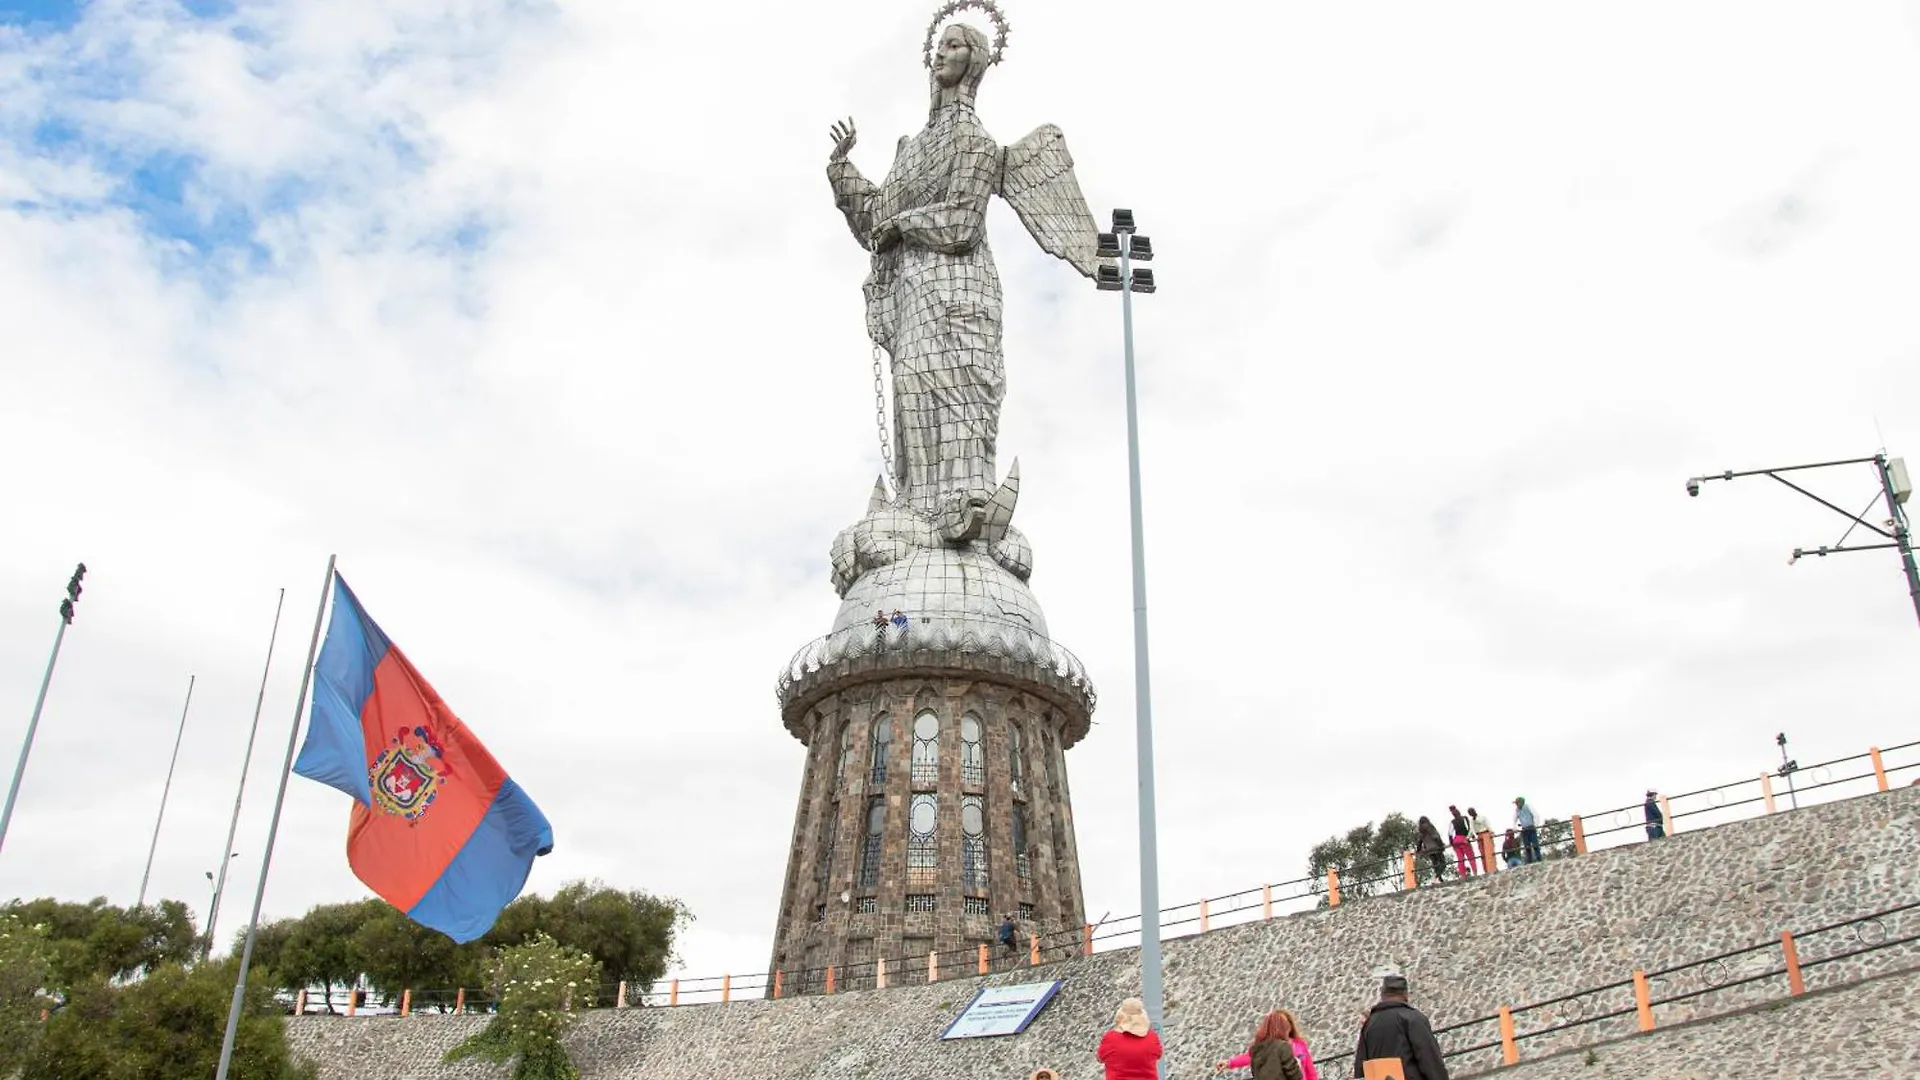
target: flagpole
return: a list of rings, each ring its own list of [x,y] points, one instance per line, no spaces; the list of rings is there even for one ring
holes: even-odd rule
[[[215,1080],[227,1080],[248,979],[248,972],[273,851],[295,755],[300,728],[333,581],[337,556],[330,555],[295,709],[268,834],[256,886],[256,892],[239,962],[239,969],[226,1027]]]
[[[183,736],[193,691],[197,676],[191,674],[173,750],[156,820],[155,828],[135,908],[143,908],[164,814]]]
[[[209,904],[203,959],[210,958],[220,903],[224,896],[224,887],[234,850],[238,822],[269,676],[284,602],[285,588],[280,588],[275,615],[251,728],[245,752],[228,833],[219,860],[218,878]]]

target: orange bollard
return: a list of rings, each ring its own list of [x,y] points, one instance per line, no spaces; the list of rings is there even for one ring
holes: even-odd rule
[[[1489,873],[1495,872],[1499,868],[1494,857],[1493,834],[1489,831],[1482,831],[1478,835],[1483,871]]]
[[[1207,899],[1202,899],[1199,903],[1199,921],[1201,933],[1207,933],[1210,927],[1209,908]]]
[[[301,989],[296,996],[295,1011],[295,1015],[306,1015],[307,990]]]
[[[628,984],[625,980],[618,982],[615,1007],[621,1009],[628,1007],[627,998]],[[776,972],[775,980],[776,986],[775,995],[777,998],[777,988],[778,976]]]
[[[1093,954],[1093,928],[1092,924],[1085,924],[1083,932],[1083,955],[1090,956]]]
[[[1776,812],[1776,807],[1769,774],[1763,771],[1758,775],[1764,801],[1765,814],[1771,815]]]
[[[933,983],[939,980],[938,951],[930,951],[928,955],[928,982]]]
[[[887,977],[886,961],[885,958],[880,958],[876,960],[876,989],[884,989],[888,986]]]
[[[1404,886],[1408,891],[1417,888],[1417,877],[1415,856],[1411,851],[1403,854],[1403,874]]]
[[[1327,883],[1329,907],[1338,907],[1341,902],[1340,875],[1336,868],[1329,868],[1327,872]]]
[[[1578,815],[1573,815],[1570,819],[1575,855],[1582,855],[1588,852],[1582,818]]]
[[[1662,795],[1658,798],[1663,819],[1665,833],[1670,836],[1677,834],[1677,826],[1671,810],[1667,796]]]
[[[1263,886],[1262,920],[1270,920],[1272,917],[1272,904],[1271,885]]]
[[[1637,969],[1633,972],[1633,982],[1638,1018],[1638,1029],[1643,1032],[1654,1030],[1655,1024],[1650,998],[1648,980],[1643,970]]]
[[[722,992],[721,1001],[724,1003],[730,1001],[730,975],[725,975],[723,978]]]
[[[1499,1010],[1499,1024],[1503,1064],[1512,1065],[1518,1062],[1517,1044],[1515,1036],[1515,1025],[1510,1007],[1502,1006]]]
[[[410,1015],[411,988],[403,990],[399,1016],[406,1017]]]
[[[1030,966],[1038,966],[1040,962],[1040,956],[1037,935],[1030,934],[1029,960]]]
[[[669,1006],[677,1006],[679,995],[679,981],[677,978],[670,981]]]
[[[835,993],[836,985],[836,970],[834,965],[828,965],[826,969],[825,980],[825,988],[824,992],[829,995]]]
[[[977,973],[983,975],[988,974],[990,969],[989,947],[984,943],[980,943],[978,947]]]
[[[1801,996],[1807,991],[1797,953],[1797,949],[1791,931],[1783,931],[1781,935],[1782,946],[1791,996]]]
[[[465,993],[464,988],[456,988],[456,999],[453,1011],[457,1014],[464,1012],[464,1003]]]
[[[782,997],[783,991],[783,972],[776,971],[773,975],[772,992],[773,999],[778,1000]]]
[[[1869,753],[1876,779],[1877,787],[1880,792],[1885,792],[1889,790],[1889,784],[1884,767],[1880,750],[1876,747],[1871,747]]]

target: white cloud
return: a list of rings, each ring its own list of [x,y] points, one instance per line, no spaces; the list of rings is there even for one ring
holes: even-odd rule
[[[682,896],[701,917],[683,951],[695,972],[759,969],[767,956],[802,756],[774,714],[773,674],[832,618],[825,546],[860,510],[877,467],[857,252],[831,207],[822,173],[830,121],[855,114],[870,171],[921,118],[920,11],[863,0],[821,25],[768,5],[246,4],[227,22],[197,22],[165,3],[99,0],[66,35],[0,34],[0,486],[9,558],[0,563],[0,694],[23,729],[72,561],[92,568],[0,868],[0,894],[133,897],[187,673],[201,677],[155,876],[157,891],[198,902],[225,828],[275,589],[290,590],[224,927],[246,909],[326,553],[332,550],[376,616],[549,812],[560,838],[531,887],[585,875]],[[1832,541],[1845,522],[1762,479],[1683,496],[1688,474],[1920,448],[1920,336],[1910,317],[1920,239],[1920,41],[1909,2],[1819,11],[1787,5],[1260,9],[1236,16],[1127,1],[1013,7],[1014,45],[983,91],[983,117],[1005,143],[1050,120],[1064,126],[1095,209],[1130,204],[1155,240],[1162,291],[1138,304],[1163,875],[1168,902],[1298,875],[1310,842],[1370,816],[1530,797],[1549,815],[1619,805],[1644,788],[1737,778],[1767,765],[1780,729],[1808,761],[1901,739],[1915,624],[1891,554],[1782,564],[1789,548]],[[1090,913],[1135,909],[1127,515],[1116,312],[999,213],[991,225],[1010,299],[1003,460],[1021,457],[1038,596],[1103,693],[1094,735],[1070,755]],[[296,779],[266,904],[270,915],[361,893],[342,856],[343,799]],[[199,161],[181,196],[191,212],[245,211],[262,252],[199,256],[111,197],[131,159],[159,152]],[[1872,493],[1866,472],[1818,481],[1849,507]],[[35,143],[49,119],[79,138]]]

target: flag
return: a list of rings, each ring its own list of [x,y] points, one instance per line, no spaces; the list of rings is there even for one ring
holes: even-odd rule
[[[381,897],[418,922],[463,943],[482,936],[523,887],[535,857],[551,852],[553,835],[549,821],[364,610],[342,577],[334,576],[333,613],[316,666],[311,720],[294,772],[345,792],[354,799],[347,846],[349,862],[357,877]]]

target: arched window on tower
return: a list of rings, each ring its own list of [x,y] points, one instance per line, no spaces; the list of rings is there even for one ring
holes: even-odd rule
[[[846,775],[851,753],[853,728],[851,721],[842,721],[838,755],[833,786],[836,792],[843,790],[846,782]]]
[[[970,712],[963,716],[961,723],[961,769],[963,786],[970,788],[983,787],[985,779],[985,754],[982,739],[982,728],[979,718]]]
[[[865,834],[863,839],[858,883],[861,889],[870,890],[876,888],[882,856],[886,805],[885,796],[875,796],[869,799],[865,823]]]
[[[962,795],[962,828],[963,890],[966,895],[984,897],[988,894],[989,877],[984,816],[984,796],[977,794]]]
[[[1019,791],[1024,779],[1024,754],[1021,730],[1017,722],[1009,719],[1008,726],[1009,768],[1009,776],[1015,792]]]
[[[930,788],[937,785],[939,769],[939,719],[931,710],[923,710],[915,717],[912,730],[913,740],[911,755],[911,782],[915,788]]]
[[[932,889],[937,886],[937,795],[930,793],[918,793],[911,797],[907,853],[907,888],[910,893]]]
[[[1030,880],[1032,875],[1031,860],[1029,852],[1027,809],[1025,804],[1016,802],[1012,808],[1012,835],[1017,876],[1022,880]]]
[[[817,862],[817,880],[823,891],[829,883],[838,827],[839,803],[836,799],[831,801],[821,825],[821,832]]]
[[[893,724],[890,716],[883,713],[874,718],[870,735],[870,784],[876,787],[884,786],[887,778],[888,758],[893,732]]]

